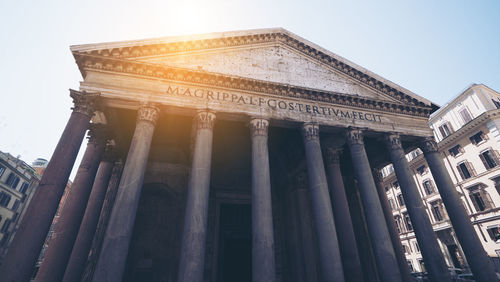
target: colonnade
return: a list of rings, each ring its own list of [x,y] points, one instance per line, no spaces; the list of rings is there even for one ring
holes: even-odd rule
[[[315,123],[303,123],[301,129],[305,151],[310,194],[319,250],[321,281],[344,281],[347,275],[354,281],[362,281],[362,270],[353,230],[338,157],[342,149],[326,143],[326,167],[323,159],[319,125]],[[114,161],[104,155],[110,155],[112,150],[106,143],[110,136],[104,129],[93,126],[90,140],[56,230],[57,235],[49,246],[45,259],[36,278],[37,281],[78,281],[92,240]],[[71,90],[75,105],[65,130],[8,252],[5,262],[0,269],[0,276],[7,281],[28,281],[61,197],[79,148],[96,107],[99,95]],[[124,166],[117,194],[93,277],[94,281],[122,281],[152,139],[160,112],[157,106],[143,103],[138,109],[135,129]],[[195,114],[193,131],[194,141],[178,276],[178,281],[203,281],[213,135],[216,113],[203,110]],[[372,244],[380,281],[405,281],[408,277],[408,270],[397,241],[392,215],[388,215],[386,198],[382,197],[380,184],[378,188],[366,153],[363,129],[347,127],[345,134]],[[254,281],[275,281],[275,265],[268,141],[269,120],[262,117],[252,117],[249,122],[252,149],[252,273]],[[424,259],[432,281],[452,281],[435,235],[412,177],[398,133],[386,133],[384,141],[392,161]],[[436,143],[431,139],[425,139],[421,145],[458,237],[477,281],[492,281],[496,279],[493,269],[461,204],[459,197],[438,153]]]

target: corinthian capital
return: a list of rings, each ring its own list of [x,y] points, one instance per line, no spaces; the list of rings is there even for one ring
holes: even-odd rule
[[[250,126],[251,136],[268,136],[268,131],[269,121],[265,119],[258,118],[254,118],[250,120],[249,124]]]
[[[197,129],[213,129],[216,117],[217,116],[213,113],[208,111],[200,111],[195,115],[194,120]]]
[[[305,142],[306,141],[315,140],[319,140],[319,125],[316,123],[304,123],[302,127],[302,134]]]
[[[374,177],[374,179],[378,182],[383,182],[383,177],[382,173],[380,169],[372,168],[372,173]]]
[[[106,143],[111,137],[111,133],[107,125],[101,124],[95,124],[93,123],[89,125],[89,128],[88,135],[89,141],[87,142],[96,144],[101,143]]]
[[[332,164],[339,164],[340,162],[340,157],[343,151],[343,149],[341,148],[335,148],[331,146],[327,146],[325,149],[326,153],[326,158],[327,164],[331,165]]]
[[[138,110],[137,121],[146,121],[151,122],[154,126],[159,116],[159,108],[153,105],[149,104],[143,104]]]
[[[363,130],[359,128],[348,128],[348,129],[346,132],[346,138],[348,142],[350,145],[357,144],[364,144],[363,138],[364,138]]]
[[[399,134],[395,133],[390,133],[385,136],[385,141],[386,145],[389,150],[397,150],[402,149],[402,145],[401,143]]]
[[[437,152],[438,150],[438,146],[434,138],[435,137],[427,137],[420,143],[420,147],[424,153],[428,153]]]
[[[73,100],[74,105],[71,109],[75,112],[81,113],[90,117],[93,116],[96,109],[98,98],[101,95],[98,93],[90,93],[83,91],[77,91],[70,88],[70,96]]]

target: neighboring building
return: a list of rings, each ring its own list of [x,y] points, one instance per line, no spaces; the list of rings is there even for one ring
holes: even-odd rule
[[[497,263],[500,252],[500,127],[500,94],[484,85],[480,84],[474,84],[430,116],[429,124],[433,131],[446,166],[473,224],[476,231],[488,255]],[[464,256],[454,232],[432,175],[420,148],[407,155],[418,188],[439,241],[441,248],[450,267],[464,268],[468,267]],[[396,177],[391,164],[383,169],[384,183],[391,208],[397,225],[408,262],[414,271],[423,271],[422,264],[422,256],[411,225]]]
[[[36,173],[34,169],[18,158],[13,156],[8,153],[0,152],[0,265],[15,233],[34,192],[39,181],[39,177]]]

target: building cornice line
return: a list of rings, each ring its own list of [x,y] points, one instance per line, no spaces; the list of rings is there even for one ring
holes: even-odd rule
[[[147,63],[111,57],[87,54],[74,54],[80,69],[85,74],[87,70],[109,71],[114,72],[132,74],[152,78],[206,85],[216,87],[222,87],[240,90],[256,92],[293,98],[298,98],[335,104],[388,112],[406,115],[418,116],[428,118],[432,110],[430,106],[425,105],[421,106],[414,106],[406,105],[340,93],[323,91],[288,85],[253,79],[232,76],[204,71],[187,69],[156,64]]]
[[[324,63],[376,91],[394,98],[403,103],[412,106],[431,107],[434,111],[438,107],[432,104],[428,105],[414,97],[406,93],[398,87],[392,86],[390,82],[383,81],[367,73],[362,68],[335,56],[320,48],[292,36],[286,30],[280,29],[274,29],[269,32],[245,35],[237,35],[225,37],[188,40],[173,42],[147,42],[140,46],[141,42],[137,42],[133,45],[122,45],[118,48],[113,44],[104,45],[102,49],[90,49],[77,46],[71,49],[75,57],[79,55],[84,54],[132,60],[137,57],[158,56],[168,54],[168,55],[195,51],[200,50],[206,50],[265,43],[279,43],[292,48],[320,62]]]

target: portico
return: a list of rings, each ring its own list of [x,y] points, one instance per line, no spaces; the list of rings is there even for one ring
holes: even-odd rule
[[[101,212],[100,222],[108,222],[103,232],[96,231],[95,243],[83,272],[77,268],[62,266],[58,274],[48,271],[37,277],[40,281],[53,281],[68,277],[78,277],[86,281],[298,281],[403,281],[408,273],[394,243],[394,225],[386,221],[383,198],[379,196],[372,172],[393,161],[407,202],[426,264],[436,266],[428,270],[434,282],[450,280],[433,231],[409,181],[405,184],[407,164],[403,161],[405,152],[418,146],[432,134],[427,125],[427,118],[436,107],[429,101],[283,29],[267,29],[198,36],[73,46],[72,51],[83,77],[75,102],[92,106],[92,111],[72,130],[80,137],[91,124],[103,124],[111,133],[114,150],[124,165],[115,197],[111,197],[112,209],[110,213]],[[9,281],[25,281],[36,257],[9,273]],[[61,194],[54,193],[46,206],[37,209],[50,220]],[[93,183],[97,170],[98,157],[92,172],[78,176]],[[72,246],[82,231],[79,224],[72,224]],[[101,203],[91,209],[100,209],[105,195],[101,192],[90,201]],[[88,203],[85,215],[72,216],[74,223],[91,216]],[[59,164],[61,151],[58,146],[50,164]],[[73,151],[78,150],[82,137],[67,145]],[[112,166],[101,161],[109,182]],[[38,241],[29,246],[33,254],[42,247]],[[60,182],[67,180],[68,174],[50,176]],[[101,191],[103,184],[97,179],[92,189]],[[19,252],[28,247],[14,242],[13,247]],[[56,267],[47,260],[40,270]],[[56,257],[60,251],[49,246],[49,253]],[[28,229],[31,223],[27,217],[22,228]],[[6,262],[1,269],[3,275],[11,262]],[[466,225],[457,210],[457,222]],[[32,234],[19,232],[27,241]],[[449,189],[445,179],[440,189]],[[75,158],[66,161],[71,168]],[[46,219],[43,228],[49,230]],[[475,238],[462,237],[471,242]],[[13,261],[22,259],[13,255]]]

